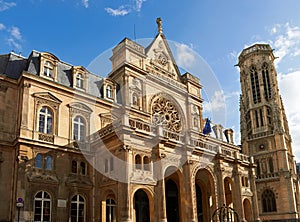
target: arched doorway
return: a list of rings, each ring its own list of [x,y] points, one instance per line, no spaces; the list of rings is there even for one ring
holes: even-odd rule
[[[228,177],[227,176],[224,180],[224,186],[225,194],[226,206],[233,207],[231,208],[235,207],[233,205],[234,200],[233,199],[233,184],[232,180]]]
[[[203,214],[203,205],[202,201],[203,197],[201,189],[199,185],[197,183],[196,185],[196,193],[197,209],[197,214],[198,222],[202,222],[204,221]]]
[[[252,221],[252,215],[251,204],[249,200],[250,199],[245,199],[243,202],[244,218],[247,219],[245,220],[249,222]]]
[[[134,202],[135,216],[136,222],[150,222],[150,215],[149,200],[147,195],[146,192],[140,189],[136,191],[134,195]]]
[[[214,184],[213,180],[214,180],[212,175],[208,170],[204,169],[201,169],[197,171],[195,178],[195,192],[196,202],[197,212],[196,210],[197,216],[197,221],[199,222],[210,221],[211,217],[212,214],[215,209],[216,205],[216,202],[214,188],[213,184]]]
[[[167,220],[170,221],[175,222],[179,222],[179,205],[178,188],[175,182],[171,179],[167,180],[165,187],[166,202]]]

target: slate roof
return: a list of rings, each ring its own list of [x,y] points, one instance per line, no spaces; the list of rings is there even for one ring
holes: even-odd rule
[[[13,79],[18,79],[21,75],[23,71],[25,71],[34,75],[39,75],[40,71],[40,52],[33,50],[28,58],[16,54],[12,52],[8,54],[0,55],[0,74],[4,75]],[[62,61],[58,61],[57,72],[57,83],[61,84],[68,87],[73,87],[72,65]],[[87,93],[97,97],[102,97],[101,92],[101,86],[103,82],[104,78],[100,76],[96,75],[92,73],[88,73],[88,86]]]

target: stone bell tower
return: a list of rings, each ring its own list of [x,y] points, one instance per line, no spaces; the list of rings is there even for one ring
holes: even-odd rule
[[[240,107],[241,139],[243,152],[253,157],[257,166],[256,177],[257,194],[260,214],[260,218],[264,220],[279,220],[288,221],[292,219],[299,218],[299,187],[295,167],[294,157],[291,144],[291,138],[284,108],[278,87],[277,75],[274,63],[275,58],[272,48],[267,44],[256,44],[243,50],[239,57],[240,78],[242,94],[240,98]]]

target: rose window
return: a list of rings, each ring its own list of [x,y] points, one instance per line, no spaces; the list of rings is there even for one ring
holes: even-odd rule
[[[152,122],[156,125],[161,125],[165,128],[171,131],[176,132],[180,132],[182,128],[181,119],[180,114],[172,103],[172,102],[164,98],[158,98],[153,102],[152,109],[152,114],[153,114],[152,118]]]

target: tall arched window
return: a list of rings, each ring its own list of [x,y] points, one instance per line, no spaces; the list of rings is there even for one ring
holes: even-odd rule
[[[106,88],[106,97],[111,99],[112,97],[113,99],[113,95],[112,91],[113,93],[111,85],[107,85]]]
[[[252,66],[250,71],[251,73],[250,78],[251,76],[251,80],[252,92],[253,101],[256,105],[256,103],[260,103],[261,102],[261,98],[259,85],[259,81],[257,72],[255,67],[253,66]]]
[[[39,112],[39,132],[41,132],[47,134],[52,134],[53,122],[53,114],[49,108],[47,107],[42,107]]]
[[[271,86],[270,81],[269,72],[267,64],[264,64],[262,68],[262,73],[264,88],[264,96],[267,101],[271,98]]]
[[[261,172],[260,167],[260,162],[258,161],[256,161],[256,166],[257,164],[256,171],[257,176],[260,176]]]
[[[41,154],[37,154],[35,160],[35,167],[37,168],[41,168],[39,169],[43,168],[43,156]]]
[[[137,169],[141,169],[141,156],[140,155],[136,155],[135,158],[135,168]]]
[[[85,162],[81,162],[80,165],[80,174],[82,175],[86,175],[86,163]]]
[[[34,198],[34,221],[37,222],[50,222],[51,220],[51,199],[50,195],[46,192],[45,191],[41,191],[37,193]]]
[[[82,143],[85,139],[85,122],[83,118],[79,116],[76,116],[73,121],[73,136],[74,140],[81,141]]]
[[[269,169],[270,173],[274,173],[274,171],[273,158],[271,157],[269,157],[268,161],[269,159]]]
[[[53,160],[51,156],[46,156],[46,164],[45,169],[48,170],[52,170],[53,166]]]
[[[148,156],[144,156],[143,161],[144,170],[149,171],[150,171],[150,161]]]
[[[73,173],[77,173],[77,161],[73,160],[72,161],[71,172]]]
[[[114,200],[112,199],[107,199],[106,202],[106,222],[116,222],[116,204]]]
[[[277,211],[276,207],[276,203],[275,194],[269,189],[268,189],[263,192],[262,197],[263,212],[273,212]]]
[[[85,202],[84,198],[80,195],[75,195],[71,200],[71,222],[85,222]]]

